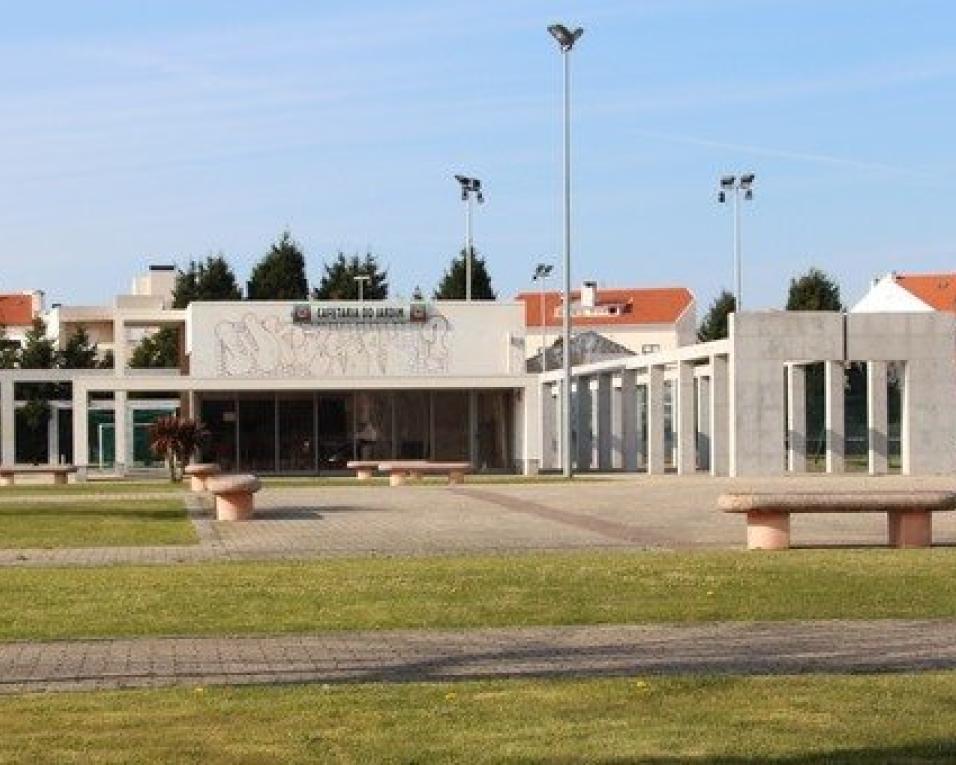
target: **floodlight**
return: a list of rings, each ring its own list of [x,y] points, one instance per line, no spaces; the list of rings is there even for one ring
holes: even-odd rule
[[[750,187],[753,183],[755,178],[755,174],[751,173],[742,174],[740,178],[740,184],[742,188],[746,189]]]
[[[737,178],[733,175],[726,175],[720,178],[720,186],[724,189],[728,189],[733,188]]]
[[[717,193],[718,194],[717,198],[719,203],[725,203],[726,201],[726,193],[722,190]]]
[[[583,28],[579,27],[572,32],[566,26],[559,24],[555,24],[548,27],[549,33],[555,38],[563,52],[569,51],[584,32]]]

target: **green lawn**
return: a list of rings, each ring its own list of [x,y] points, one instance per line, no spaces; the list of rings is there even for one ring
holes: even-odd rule
[[[787,553],[707,552],[587,552],[427,558],[380,558],[187,564],[168,566],[4,569],[0,575],[0,639],[182,634],[276,633],[321,630],[749,620],[956,617],[956,549],[906,550],[794,550]]]
[[[0,549],[159,545],[170,544],[191,544],[197,541],[195,530],[187,518],[182,500],[174,498],[166,500],[132,500],[119,501],[106,499],[79,499],[74,502],[44,502],[34,499],[28,502],[0,504]]]
[[[65,485],[43,484],[23,484],[0,488],[0,499],[16,497],[29,497],[56,494],[75,495],[130,494],[161,492],[182,492],[188,489],[188,482],[174,483],[167,480],[133,481],[110,480],[112,481],[94,481],[71,483]]]
[[[956,760],[956,673],[935,673],[914,675],[727,678],[624,678],[595,680],[505,681],[423,684],[207,688],[0,697],[0,763],[18,763],[270,763],[711,763],[723,765],[754,763],[950,763]]]

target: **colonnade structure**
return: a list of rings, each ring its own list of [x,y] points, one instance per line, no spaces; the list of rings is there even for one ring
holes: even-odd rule
[[[728,339],[680,347],[670,351],[575,367],[572,378],[572,459],[578,471],[645,471],[650,474],[707,472],[720,476],[772,476],[809,470],[806,384],[810,367],[822,368],[824,437],[819,459],[828,474],[847,470],[845,406],[848,368],[866,369],[865,470],[874,475],[890,470],[890,397],[896,395],[899,414],[898,468],[904,475],[937,474],[956,471],[956,317],[949,313],[891,314],[851,314],[779,311],[732,314]],[[556,469],[561,465],[560,420],[562,373],[558,370],[541,375],[541,468]]]

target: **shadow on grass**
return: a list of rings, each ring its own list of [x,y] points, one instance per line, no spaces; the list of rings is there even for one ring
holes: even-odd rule
[[[956,762],[956,738],[929,741],[911,745],[836,749],[783,756],[698,756],[688,755],[674,756],[587,758],[587,762],[597,765],[673,765],[677,763],[692,763],[696,765],[753,765],[757,763],[767,763],[771,765],[855,765],[859,763],[887,765],[887,764],[950,763]],[[582,761],[575,757],[559,757],[536,760],[544,765],[570,765]],[[505,758],[500,762],[523,762],[527,760]]]
[[[95,508],[45,507],[37,508],[26,506],[18,506],[14,508],[0,508],[0,523],[5,517],[20,522],[28,522],[30,518],[58,520],[72,520],[119,519],[131,521],[148,520],[159,520],[166,521],[186,518],[186,509],[176,507],[143,509],[133,507],[129,508]]]

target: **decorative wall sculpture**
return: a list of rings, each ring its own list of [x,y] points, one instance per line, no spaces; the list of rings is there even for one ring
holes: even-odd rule
[[[217,369],[221,377],[295,377],[310,378],[326,376],[360,377],[394,375],[430,375],[448,373],[450,359],[450,322],[441,314],[432,315],[423,323],[350,324],[313,326],[294,324],[288,318],[277,315],[262,317],[250,312],[235,320],[220,320],[215,327]]]

